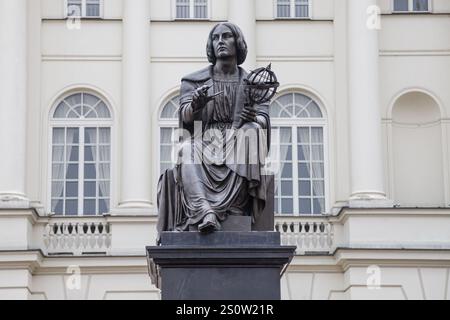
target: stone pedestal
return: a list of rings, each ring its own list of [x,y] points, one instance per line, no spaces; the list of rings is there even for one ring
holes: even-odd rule
[[[162,300],[277,300],[281,299],[280,286],[280,278],[285,269],[290,262],[295,251],[295,247],[280,246],[280,234],[276,232],[218,232],[207,235],[203,235],[197,232],[189,232],[181,233],[167,232],[162,234],[160,247],[147,247],[151,277],[162,291]]]

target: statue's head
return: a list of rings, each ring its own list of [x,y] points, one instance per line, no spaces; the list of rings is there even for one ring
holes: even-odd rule
[[[219,54],[219,59],[221,53],[217,51],[222,49],[217,47],[218,33],[222,34],[225,33],[231,33],[233,39],[229,38],[227,41],[226,39],[223,41],[230,43],[234,43],[235,47],[236,48],[227,54],[235,54],[237,59],[237,64],[240,65],[245,62],[248,53],[247,44],[245,40],[242,32],[238,26],[232,23],[227,22],[223,23],[220,23],[213,27],[209,35],[207,45],[207,54],[209,62],[215,65]],[[217,31],[223,31],[221,32],[215,32]],[[223,54],[226,55],[225,51]],[[225,49],[222,50],[226,51]]]

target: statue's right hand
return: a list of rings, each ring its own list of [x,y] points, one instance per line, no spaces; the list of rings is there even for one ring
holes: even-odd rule
[[[205,85],[201,87],[200,87],[193,92],[193,96],[191,105],[192,105],[194,112],[203,109],[210,100],[208,96],[208,91],[210,87],[211,86]]]

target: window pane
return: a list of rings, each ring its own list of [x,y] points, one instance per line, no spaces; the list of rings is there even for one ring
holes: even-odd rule
[[[67,160],[71,162],[78,162],[79,160],[79,147],[76,147],[72,146],[74,147],[67,147]]]
[[[99,143],[102,144],[110,144],[111,142],[110,132],[111,132],[110,128],[100,128],[99,131]]]
[[[299,166],[299,174],[300,178],[309,179],[310,177],[310,165],[307,163],[300,163]]]
[[[100,146],[99,149],[99,161],[104,162],[109,162],[110,160],[110,155],[111,151],[109,146]]]
[[[292,161],[292,147],[290,146],[281,146],[280,149],[281,154],[280,155],[280,160],[283,161]]]
[[[86,7],[86,16],[91,17],[99,17],[100,15],[100,5],[99,0],[87,0]]]
[[[96,169],[95,164],[86,164],[84,170],[85,179],[96,179]]]
[[[63,181],[59,181],[57,182],[52,182],[52,189],[51,194],[52,198],[62,198],[64,197],[63,193],[64,189],[64,183]]]
[[[315,146],[311,146],[312,154],[312,158],[311,156],[312,161],[322,161],[324,160],[324,156],[323,147],[322,145],[313,145]]]
[[[66,200],[65,213],[67,215],[71,215],[73,216],[78,214],[78,200]]]
[[[78,164],[69,164],[68,167],[66,175],[66,179],[70,179],[73,180],[78,179]]]
[[[290,128],[280,128],[280,142],[284,144],[288,144],[292,143],[292,129]]]
[[[291,178],[293,177],[292,164],[286,163],[284,164],[282,164],[282,168],[281,177],[284,178]]]
[[[69,110],[69,107],[65,102],[61,102],[56,109],[53,117],[56,118],[66,118],[67,114]]]
[[[199,19],[203,18],[207,18],[207,0],[194,0],[194,17]]]
[[[278,0],[277,3],[277,17],[281,18],[285,18],[290,17],[290,0]]]
[[[85,158],[84,160],[89,162],[90,161],[96,161],[96,147],[94,146],[86,146],[85,149]]]
[[[394,0],[394,11],[408,11],[408,1],[410,0]]]
[[[312,213],[311,208],[311,200],[308,198],[302,198],[300,199],[299,200],[300,210],[300,214],[310,214]]]
[[[110,195],[110,185],[109,181],[103,181],[99,183],[99,197],[105,198],[103,197],[109,197]]]
[[[99,202],[99,214],[105,214],[109,212],[109,199],[100,199]]]
[[[282,205],[281,212],[281,213],[286,214],[292,214],[293,212],[293,200],[291,199],[282,199],[281,202],[281,207]]]
[[[59,146],[57,147],[53,147],[52,152],[52,161],[55,162],[64,162],[64,148],[63,146],[59,147]]]
[[[190,18],[190,13],[189,0],[177,0],[176,5],[176,17],[179,18]]]
[[[313,181],[313,188],[314,196],[317,197],[323,197],[324,195],[324,191],[325,185],[324,187],[324,182],[323,180],[319,180],[317,181]]]
[[[309,161],[310,159],[310,147],[307,145],[299,145],[298,148],[298,160],[301,161]]]
[[[96,213],[96,200],[88,199],[90,200],[86,199],[85,198],[84,203],[83,214],[86,215],[95,215]]]
[[[309,16],[309,9],[308,0],[296,0],[295,5],[295,16],[298,17],[304,18]]]
[[[161,128],[160,141],[161,143],[166,144],[172,144],[172,128]]]
[[[310,142],[310,128],[308,127],[301,127],[303,128],[298,128],[298,143],[301,144],[309,144]]]
[[[281,195],[284,196],[292,196],[293,194],[293,182],[291,181],[282,181],[281,184]]]
[[[97,106],[96,108],[96,112],[99,118],[106,119],[107,119],[111,118],[111,114],[109,110],[109,109],[104,102],[100,102]]]
[[[312,177],[316,179],[323,179],[324,177],[324,164],[322,163],[312,163],[311,167],[312,171]]]
[[[315,198],[313,201],[313,213],[316,214],[321,214],[325,212],[325,202],[323,198]]]
[[[160,157],[161,161],[165,161],[172,162],[172,147],[170,146],[161,146],[160,151]]]
[[[52,179],[63,180],[64,178],[65,169],[65,165],[63,164],[56,164],[52,165]]]
[[[413,10],[416,11],[428,11],[428,0],[413,0]]]
[[[164,119],[176,119],[178,118],[177,111],[177,107],[179,104],[179,97],[176,97],[174,98],[166,104],[161,113],[161,118]]]
[[[97,129],[95,128],[86,128],[85,133],[85,143],[88,144],[96,144],[97,142]]]
[[[61,200],[52,200],[52,207],[51,212],[56,214],[61,215],[63,214],[63,208],[64,202],[61,198]]]
[[[323,128],[322,128],[315,127],[311,128],[311,142],[314,143],[323,143]]]
[[[53,129],[53,144],[62,144],[62,146],[65,142],[65,129],[63,128],[57,128]]]
[[[104,163],[98,165],[99,169],[98,175],[99,179],[104,180],[109,180],[110,178],[110,164],[102,164]]]
[[[302,196],[311,196],[311,183],[310,181],[300,180],[299,183],[299,195]]]
[[[66,185],[66,197],[68,197],[73,198],[78,197],[78,182],[67,182]]]
[[[84,196],[87,197],[96,197],[96,182],[85,182],[84,185]]]
[[[67,131],[66,143],[69,144],[79,144],[79,129],[77,128],[68,128]]]

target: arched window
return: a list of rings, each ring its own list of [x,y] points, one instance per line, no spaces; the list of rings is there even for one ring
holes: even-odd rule
[[[107,214],[110,208],[111,158],[111,128],[112,122],[110,110],[103,100],[94,95],[82,92],[70,95],[61,100],[58,104],[51,118],[52,135],[51,148],[52,159],[51,178],[51,212],[58,215],[71,216],[80,216],[85,215],[89,216]]]
[[[174,134],[179,125],[178,120],[179,98],[181,98],[177,95],[168,101],[163,108],[161,112],[159,120],[160,124],[160,174],[164,173],[168,169],[173,168],[175,164],[173,160],[172,154],[175,146]]]
[[[325,157],[326,145],[324,139],[325,135],[326,121],[318,104],[308,96],[298,93],[290,93],[281,96],[272,102],[270,109],[272,124],[272,149],[277,151],[280,157],[280,166],[275,178],[275,214],[323,214],[326,210],[326,171]]]

